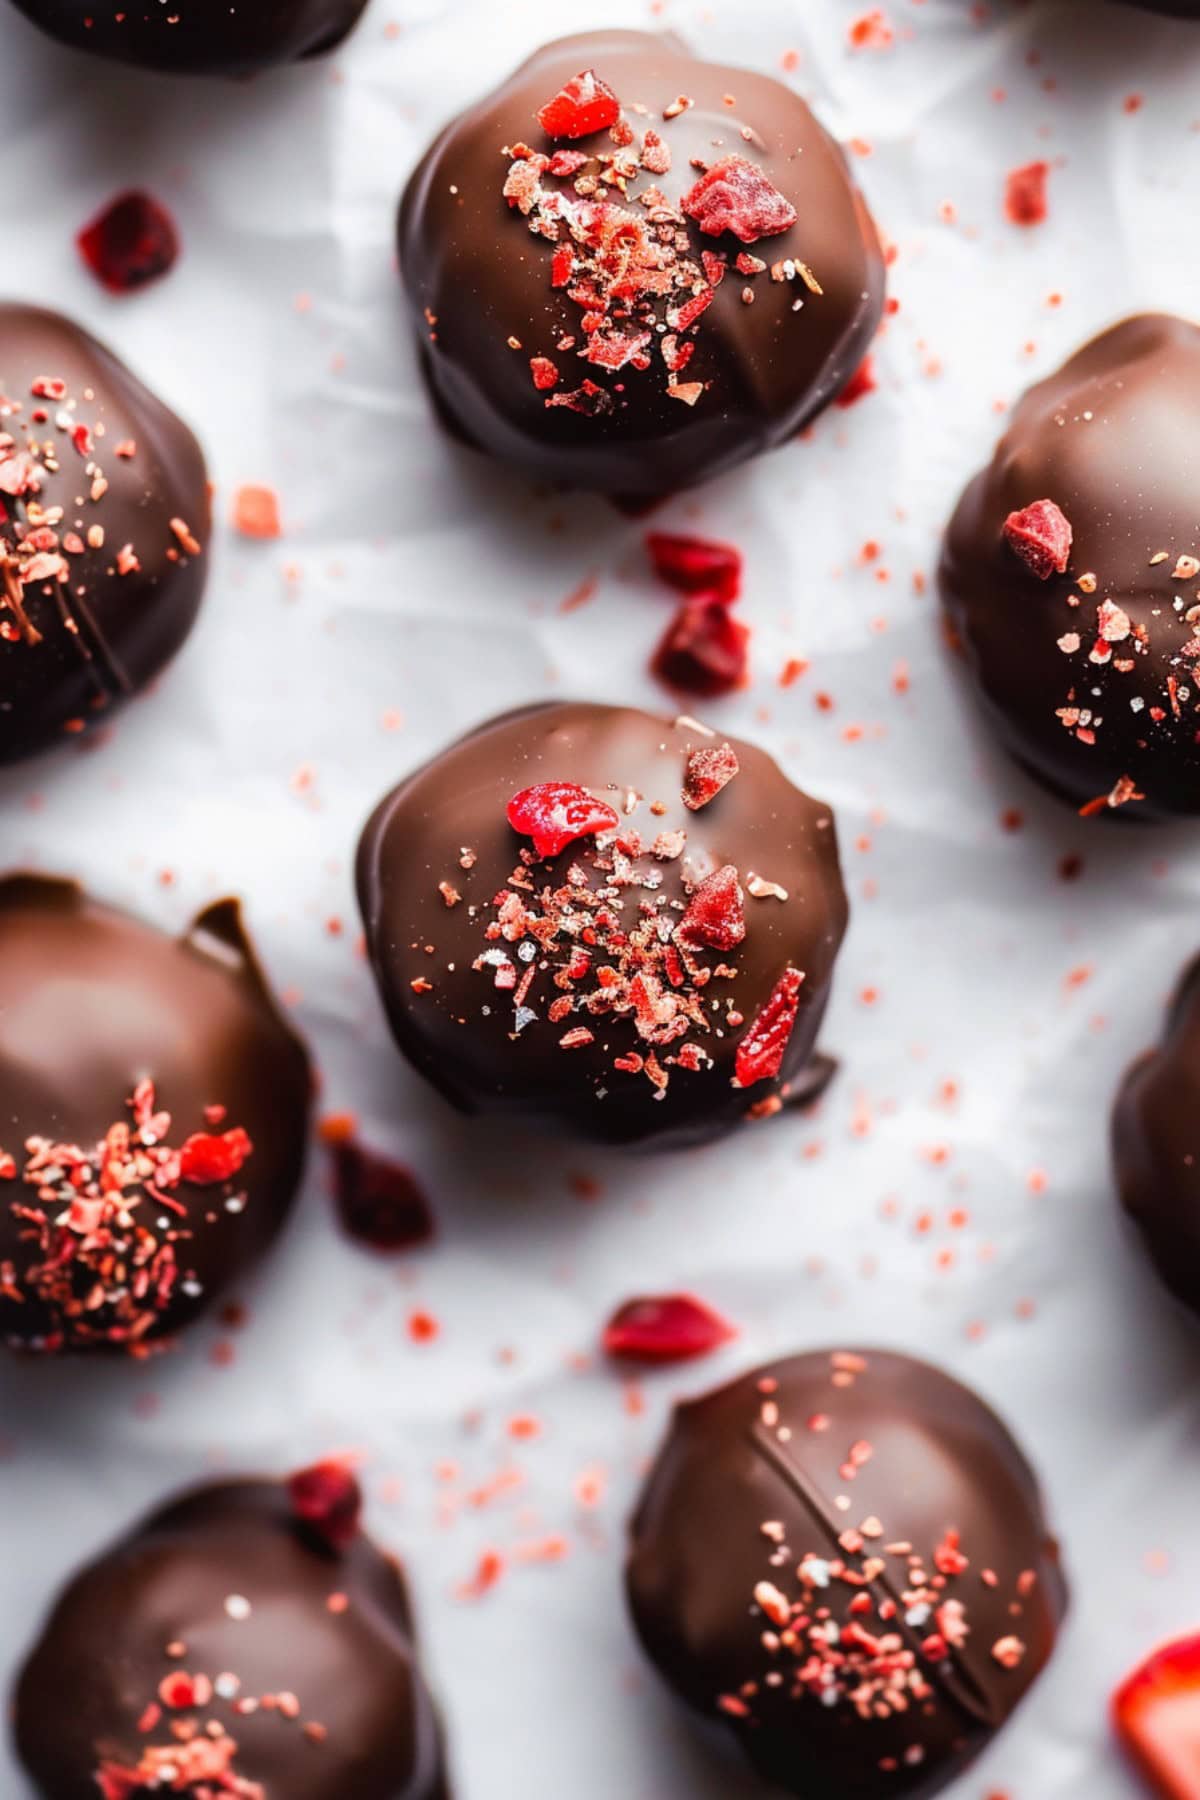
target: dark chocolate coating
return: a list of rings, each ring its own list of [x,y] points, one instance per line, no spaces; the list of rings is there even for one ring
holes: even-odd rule
[[[15,0],[15,4],[33,23],[63,43],[125,63],[169,72],[238,76],[330,51],[355,27],[367,0],[198,0],[75,0]]]
[[[195,621],[205,583],[211,508],[204,459],[194,435],[111,352],[72,322],[47,310],[0,304],[0,429],[13,443],[0,446],[0,762],[11,762],[78,735],[152,680],[178,651]],[[13,589],[14,572],[32,566],[13,557],[34,532],[45,533],[51,561],[63,559],[68,579],[32,578]],[[44,447],[34,460],[38,490],[13,497],[6,475],[32,442]],[[65,385],[62,399],[35,396],[30,389],[43,378]],[[138,564],[121,574],[117,561],[129,546]],[[91,442],[77,450],[71,432],[83,425]],[[41,526],[39,513],[59,508],[62,518]],[[103,533],[98,548],[88,544],[89,533]]]
[[[1004,1425],[976,1395],[937,1369],[892,1352],[822,1352],[792,1356],[678,1409],[633,1521],[627,1580],[634,1621],[648,1654],[675,1693],[707,1719],[723,1723],[765,1780],[806,1800],[915,1800],[938,1792],[970,1763],[1012,1713],[1051,1655],[1067,1597],[1055,1543],[1047,1534],[1035,1476]],[[906,1706],[888,1704],[889,1683],[871,1650],[850,1649],[860,1667],[838,1674],[849,1641],[840,1634],[833,1649],[813,1638],[813,1625],[831,1621],[841,1634],[854,1625],[879,1640]],[[994,1651],[1015,1638],[1016,1667],[1004,1667]],[[954,1574],[943,1559],[958,1550],[968,1567]],[[791,1649],[777,1638],[790,1619],[797,1638]],[[762,1603],[784,1606],[772,1624]],[[818,1697],[826,1678],[837,1699]],[[865,1591],[869,1609],[849,1610]],[[847,1386],[848,1365],[864,1364]],[[838,1565],[860,1578],[851,1586]]]
[[[1099,336],[1021,399],[991,464],[967,487],[947,531],[940,570],[941,591],[951,626],[963,645],[985,714],[1011,754],[1050,790],[1082,808],[1127,779],[1146,797],[1115,808],[1115,816],[1157,819],[1200,812],[1200,681],[1197,676],[1200,628],[1185,615],[1200,603],[1200,578],[1175,578],[1178,557],[1200,555],[1200,327],[1168,315],[1130,317]],[[1054,501],[1071,523],[1074,539],[1066,572],[1040,581],[1009,545],[1003,531],[1006,516],[1044,498]],[[1098,608],[1108,600],[1127,615],[1132,634],[1111,643],[1112,660],[1097,664]],[[1094,592],[1081,591],[1079,578],[1095,576]]]
[[[680,798],[689,750],[721,744],[686,720],[672,724],[632,709],[554,703],[503,717],[470,734],[392,791],[369,820],[358,849],[358,889],[369,954],[397,1041],[416,1067],[463,1112],[524,1117],[590,1140],[637,1145],[682,1145],[721,1135],[756,1107],[803,1088],[847,918],[832,813],[793,786],[766,753],[735,740],[741,772],[703,811],[689,812]],[[684,855],[665,862],[643,853],[635,867],[662,877],[656,893],[667,919],[676,920],[693,883],[732,863],[744,886],[752,873],[787,889],[788,899],[746,897],[746,939],[723,960],[738,972],[706,988],[714,1029],[691,1036],[714,1063],[695,1072],[675,1067],[659,1099],[647,1075],[616,1070],[613,1058],[646,1050],[628,1013],[596,1017],[581,1009],[552,1024],[547,1009],[559,996],[552,979],[569,955],[561,942],[541,961],[527,1001],[538,1017],[514,1035],[513,994],[496,991],[491,970],[472,966],[489,946],[484,934],[492,904],[530,844],[506,823],[506,804],[524,788],[547,781],[577,782],[612,804],[648,848],[658,832],[687,831]],[[778,1080],[733,1086],[737,1044],[789,965],[804,972],[799,1012]],[[573,862],[595,875],[596,839],[584,838],[530,872],[535,890],[564,883]],[[617,907],[626,929],[636,921],[641,889],[626,889]],[[566,1050],[559,1040],[579,1025],[594,1029],[593,1044]],[[730,999],[746,1023],[732,1030],[722,1022]],[[448,908],[438,887],[446,881],[461,893],[461,903]],[[626,789],[644,798],[631,814],[622,809]],[[459,866],[463,848],[476,852],[473,868]],[[413,991],[413,980],[433,982],[432,992]]]
[[[1171,1008],[1162,1046],[1139,1060],[1127,1074],[1116,1104],[1113,1139],[1118,1187],[1122,1205],[1139,1232],[1150,1257],[1169,1290],[1193,1312],[1200,1314],[1200,959],[1184,975]]]
[[[1175,18],[1193,20],[1200,19],[1200,3],[1196,0],[1128,0],[1129,3],[1150,11]]]
[[[344,1551],[327,1547],[294,1522],[283,1483],[247,1480],[196,1489],[165,1505],[76,1576],[60,1596],[19,1678],[14,1717],[16,1746],[42,1800],[99,1800],[97,1773],[104,1763],[137,1770],[147,1747],[172,1746],[171,1722],[216,1721],[237,1747],[229,1774],[246,1785],[189,1786],[183,1791],[282,1800],[446,1800],[438,1722],[418,1667],[406,1585],[397,1564],[360,1533]],[[163,1680],[182,1671],[215,1684],[229,1674],[240,1684],[234,1701],[217,1691],[204,1707],[170,1709],[148,1730],[138,1728]],[[299,1704],[295,1717],[269,1706],[239,1713],[236,1702],[290,1694]],[[136,1789],[134,1800],[177,1789],[169,1783]],[[330,1610],[334,1595],[346,1597],[345,1609]]]
[[[0,1164],[10,1158],[0,1189],[0,1339],[22,1350],[140,1349],[181,1329],[264,1251],[281,1227],[303,1172],[312,1084],[308,1056],[271,996],[233,900],[213,904],[178,940],[92,900],[71,883],[17,874],[0,881]],[[65,1204],[57,1195],[43,1202],[37,1180],[28,1179],[30,1138],[93,1153],[114,1127],[131,1123],[130,1097],[146,1079],[154,1084],[153,1111],[171,1115],[160,1141],[176,1150],[189,1138],[243,1130],[253,1148],[231,1180],[167,1184],[174,1205],[159,1204],[140,1181],[127,1190],[132,1224],[107,1217],[100,1225],[126,1247],[144,1226],[174,1268],[163,1296],[154,1281],[146,1295],[131,1299],[136,1259],[123,1247],[118,1256],[130,1278],[97,1272],[103,1253],[80,1228],[56,1228]],[[39,1272],[64,1249],[62,1287],[49,1288]],[[20,1209],[42,1209],[52,1238],[49,1246]],[[212,1106],[226,1109],[220,1120],[205,1113]]]
[[[626,497],[650,498],[705,480],[793,436],[833,398],[861,362],[881,317],[885,276],[877,233],[839,149],[798,96],[768,76],[699,61],[673,36],[607,29],[544,46],[498,90],[446,127],[410,180],[399,211],[399,250],[402,275],[427,381],[442,420],[461,438],[529,477]],[[628,206],[640,215],[637,196],[653,183],[675,206],[699,178],[692,157],[713,164],[734,153],[755,162],[794,206],[798,224],[744,246],[730,233],[706,237],[689,225],[692,247],[728,255],[731,266],[695,333],[696,351],[682,378],[712,384],[693,407],[667,394],[663,364],[611,373],[556,347],[565,333],[582,345],[580,307],[551,285],[551,248],[501,196],[508,165],[502,149],[523,142],[538,151],[582,149],[594,157],[613,147],[606,131],[575,142],[548,139],[535,116],[567,81],[591,69],[615,91],[638,135],[652,126],[672,151],[670,172],[639,176],[628,185]],[[533,355],[558,361],[564,392],[590,378],[613,393],[617,404],[606,417],[593,417],[547,402],[530,378]],[[803,258],[825,291],[819,297],[798,280],[753,279],[754,304],[741,300],[746,279],[731,263],[744,249],[768,262]],[[696,103],[679,117],[665,121],[662,112],[682,94]]]

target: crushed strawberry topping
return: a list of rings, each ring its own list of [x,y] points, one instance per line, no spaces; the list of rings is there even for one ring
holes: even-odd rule
[[[620,115],[620,104],[615,93],[592,69],[571,78],[553,99],[541,108],[537,115],[540,126],[550,137],[574,140],[606,130],[615,125]]]
[[[1073,538],[1072,526],[1054,500],[1042,499],[1008,515],[1004,525],[1004,535],[1010,546],[1038,579],[1046,580],[1056,573],[1062,574],[1067,569]]]
[[[353,1542],[360,1529],[362,1498],[360,1486],[352,1470],[343,1463],[330,1459],[296,1472],[288,1480],[288,1493],[294,1515],[306,1528],[314,1532],[331,1548],[341,1550]]]
[[[33,1347],[50,1352],[104,1342],[143,1354],[145,1338],[160,1327],[177,1293],[199,1293],[195,1277],[181,1260],[199,1224],[179,1194],[181,1185],[231,1183],[253,1150],[247,1134],[238,1128],[216,1137],[205,1134],[191,1137],[179,1150],[169,1146],[171,1115],[156,1110],[154,1085],[147,1080],[140,1082],[128,1104],[133,1120],[114,1123],[101,1143],[85,1148],[34,1136],[26,1141],[23,1167],[10,1155],[0,1155],[0,1179],[21,1183],[21,1196],[7,1200],[28,1257],[22,1270],[12,1261],[0,1261],[0,1299],[19,1305],[36,1302],[48,1315],[53,1326]],[[228,1195],[223,1206],[232,1213],[243,1210],[245,1194]]]
[[[515,795],[508,805],[506,816],[514,831],[532,838],[537,856],[547,858],[555,856],[577,839],[616,829],[619,824],[618,815],[610,805],[596,799],[585,789],[573,783],[548,782],[533,786]]]
[[[778,1076],[797,1019],[800,993],[805,978],[802,972],[789,967],[779,979],[768,1001],[756,1017],[738,1047],[736,1062],[736,1079],[744,1087]]]
[[[685,769],[682,797],[685,805],[692,811],[699,811],[712,802],[739,772],[738,758],[731,745],[726,742],[715,748],[701,747],[689,755]]]
[[[790,229],[797,221],[796,210],[759,167],[739,155],[724,158],[710,169],[683,198],[682,210],[698,223],[703,234],[715,236],[731,231],[743,244],[751,244],[766,236],[776,235]]]
[[[721,951],[730,951],[744,940],[746,932],[744,899],[736,868],[727,864],[708,877],[694,890],[684,915],[676,929],[676,941],[694,948],[709,948]]]
[[[603,1332],[603,1349],[612,1358],[665,1363],[705,1356],[736,1337],[736,1328],[702,1301],[689,1294],[637,1298],[624,1303],[612,1316]]]
[[[81,230],[76,241],[83,260],[102,285],[114,293],[130,293],[167,274],[178,259],[180,244],[174,221],[164,207],[149,194],[136,189],[119,195]]]
[[[532,379],[547,408],[565,408],[586,417],[603,417],[622,405],[628,376],[658,370],[670,397],[692,407],[704,396],[708,380],[689,371],[696,351],[698,329],[728,271],[736,270],[742,301],[753,298],[752,282],[768,272],[768,263],[747,253],[703,247],[697,240],[732,233],[745,244],[785,231],[796,222],[795,210],[760,167],[741,156],[727,156],[705,170],[680,205],[672,201],[657,183],[673,166],[668,125],[691,105],[683,96],[663,109],[663,131],[647,128],[639,135],[621,114],[618,96],[591,69],[573,78],[537,115],[542,129],[556,141],[608,135],[589,152],[539,149],[523,142],[503,147],[508,166],[502,192],[509,207],[550,250],[549,283],[579,309],[578,321],[526,350]],[[769,280],[778,283],[802,282],[808,294],[821,295],[820,283],[805,263],[783,257],[769,266]],[[571,363],[585,368],[571,377]]]

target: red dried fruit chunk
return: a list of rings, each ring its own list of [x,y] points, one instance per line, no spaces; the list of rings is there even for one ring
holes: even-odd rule
[[[655,651],[650,667],[655,676],[671,689],[713,698],[734,691],[747,679],[749,628],[732,617],[727,603],[721,596],[690,601],[681,606]]]
[[[718,595],[730,603],[737,598],[741,587],[742,557],[737,547],[724,543],[691,536],[652,532],[647,534],[645,543],[657,576],[668,585],[684,593]]]
[[[805,978],[803,972],[789,966],[780,978],[768,1000],[756,1017],[738,1046],[735,1067],[736,1081],[745,1088],[778,1075],[796,1022],[801,988]]]
[[[723,159],[712,167],[684,197],[681,203],[683,211],[697,222],[702,232],[715,236],[730,230],[745,244],[788,230],[797,220],[796,210],[761,169],[744,158],[734,155]]]
[[[136,190],[121,194],[79,232],[76,243],[86,264],[105,287],[115,293],[129,293],[166,274],[174,264],[181,248],[172,216],[149,194]]]
[[[1011,171],[1006,178],[1004,205],[1005,215],[1012,224],[1028,227],[1043,222],[1048,215],[1047,184],[1050,166],[1046,161],[1037,161]]]
[[[287,1483],[293,1515],[333,1549],[345,1549],[358,1534],[362,1507],[361,1489],[352,1471],[342,1463],[331,1459],[315,1464],[292,1475]]]
[[[434,1219],[423,1192],[408,1168],[349,1139],[334,1143],[335,1200],[344,1229],[359,1242],[382,1252],[401,1250],[429,1241],[435,1233]]]
[[[231,1179],[239,1172],[254,1148],[243,1128],[236,1128],[219,1135],[194,1134],[187,1139],[180,1150],[180,1179],[199,1185],[212,1185]]]
[[[684,1294],[634,1299],[625,1303],[615,1312],[605,1328],[602,1341],[605,1352],[614,1358],[658,1362],[672,1362],[707,1355],[737,1336],[736,1329],[699,1299]]]
[[[572,841],[616,828],[620,823],[618,815],[611,806],[594,798],[587,790],[573,783],[548,782],[536,785],[518,793],[508,804],[506,818],[514,830],[533,839],[536,854],[540,857],[556,856]]]
[[[746,932],[744,902],[737,869],[732,865],[725,865],[708,877],[696,888],[676,929],[675,938],[690,947],[705,947],[721,951],[731,950],[743,941]]]
[[[535,356],[529,360],[534,388],[542,392],[552,389],[559,383],[560,375],[557,366],[549,359],[543,356]]]
[[[550,137],[574,140],[605,130],[615,124],[620,115],[620,104],[614,91],[591,69],[572,78],[537,114],[538,122]]]
[[[1038,578],[1045,581],[1054,573],[1063,573],[1067,568],[1073,537],[1072,525],[1054,501],[1043,498],[1020,510],[1010,513],[1004,524],[1004,534],[1009,544]]]
[[[1157,1650],[1128,1677],[1113,1697],[1112,1708],[1116,1732],[1164,1800],[1200,1800],[1200,1635],[1177,1640]]]
[[[715,748],[702,748],[692,752],[687,759],[682,797],[689,810],[698,811],[710,803],[739,772],[738,759],[731,745],[727,742]]]
[[[876,390],[878,384],[875,377],[873,356],[867,355],[837,397],[836,404],[843,409],[850,407],[863,397]]]

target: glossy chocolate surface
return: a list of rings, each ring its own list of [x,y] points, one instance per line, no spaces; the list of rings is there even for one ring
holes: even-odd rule
[[[74,1578],[57,1602],[20,1677],[15,1706],[16,1745],[42,1800],[149,1800],[158,1793],[254,1800],[446,1800],[437,1720],[417,1664],[406,1585],[395,1563],[360,1533],[345,1549],[333,1549],[294,1521],[283,1483],[240,1481],[191,1491],[156,1512]],[[191,1766],[206,1773],[180,1785],[161,1772]]]
[[[706,1719],[723,1725],[769,1784],[808,1800],[881,1800],[933,1796],[968,1765],[1009,1717],[1049,1659],[1067,1599],[1055,1545],[1047,1533],[1035,1476],[1004,1425],[976,1395],[933,1367],[887,1351],[810,1352],[773,1364],[678,1409],[633,1521],[627,1579],[634,1622],[648,1654],[676,1693]]]
[[[1154,1265],[1168,1288],[1191,1310],[1200,1315],[1200,964],[1198,960],[1186,971],[1174,999],[1161,1046],[1138,1061],[1128,1073],[1117,1101],[1114,1123],[1114,1154],[1121,1203],[1139,1232]]]
[[[375,812],[359,843],[358,884],[369,954],[398,1043],[417,1068],[464,1112],[522,1116],[595,1141],[681,1145],[721,1134],[752,1112],[771,1111],[815,1082],[811,1056],[847,917],[832,813],[793,786],[769,755],[734,740],[740,771],[709,804],[694,812],[681,799],[689,755],[724,742],[692,721],[667,722],[631,709],[557,703],[506,716],[467,736],[392,792]],[[565,928],[541,954],[533,936],[486,935],[498,917],[492,901],[520,877],[525,904],[545,917],[544,892],[564,890],[573,864],[593,889],[609,886],[614,864],[593,836],[579,839],[545,863],[505,820],[510,799],[535,783],[576,782],[617,810],[622,842],[636,831],[642,847],[619,872],[611,903],[622,933],[639,926],[643,901],[662,919],[663,942],[677,943],[678,922],[696,885],[722,867],[735,867],[744,893],[745,939],[726,954],[706,949],[696,960],[701,969],[733,968],[733,976],[701,977],[704,1024],[663,1044],[642,1033],[626,984],[600,971],[627,966],[603,929],[599,941]],[[738,1046],[789,968],[802,972],[797,1014],[778,1078],[735,1086]],[[675,987],[659,964],[652,1006],[672,1015],[675,1001],[700,992],[690,979]],[[591,962],[577,984],[554,984],[577,950]],[[653,854],[658,834],[686,833],[671,857]],[[687,1044],[695,1045],[699,1067],[678,1066]],[[753,896],[755,879],[783,890]],[[534,970],[528,989],[503,987]],[[593,1034],[590,1042],[561,1041],[580,1030]],[[443,883],[459,897],[448,905]]]
[[[1166,315],[1143,315],[1126,320],[1097,337],[1019,401],[992,463],[968,487],[948,528],[939,577],[949,620],[966,653],[983,711],[1008,749],[1040,781],[1079,808],[1094,806],[1106,816],[1154,818],[1200,813],[1200,569],[1200,512],[1200,327]],[[1056,503],[1070,523],[1074,536],[1067,571],[1041,581],[1005,540],[1006,516],[1044,498]]]
[[[174,0],[168,5],[155,0],[15,0],[15,4],[33,23],[63,43],[122,62],[165,71],[225,75],[243,75],[331,50],[353,29],[367,0]]]
[[[698,61],[675,36],[611,30],[569,38],[544,47],[495,92],[452,123],[430,149],[404,194],[398,227],[401,270],[428,383],[443,421],[459,436],[526,476],[637,499],[675,491],[724,471],[790,438],[843,388],[864,356],[880,318],[885,280],[878,238],[839,149],[797,95],[769,76]],[[649,367],[608,369],[586,359],[585,308],[551,280],[554,245],[502,197],[512,147],[524,143],[537,153],[586,152],[585,183],[616,148],[607,130],[576,140],[548,137],[536,115],[566,82],[591,69],[615,92],[636,135],[634,155],[649,127],[671,155],[666,172],[643,169],[610,193],[644,231],[651,211],[639,198],[655,187],[686,234],[699,294],[717,282],[706,312],[693,325],[672,326],[669,315],[681,295],[663,297],[654,321],[637,320],[649,332]],[[676,210],[702,171],[736,154],[759,168],[799,216],[792,228],[742,243],[732,231],[708,236]],[[670,331],[696,348],[674,384],[704,384],[699,396],[673,397],[663,356]],[[550,394],[533,385],[530,360],[553,361],[559,382]],[[589,379],[605,391],[597,403],[562,404]],[[546,175],[545,186],[575,199],[575,180]],[[701,268],[701,251],[725,258],[720,276]],[[768,266],[756,274],[738,270],[736,257],[755,257]],[[773,280],[769,267],[787,262],[791,278]],[[694,104],[664,119],[681,95]]]
[[[0,1340],[23,1350],[139,1350],[183,1328],[266,1248],[285,1220],[305,1158],[312,1078],[305,1050],[281,1015],[267,987],[233,900],[208,907],[178,940],[92,900],[71,883],[17,874],[0,881]]]
[[[0,762],[12,762],[56,743],[71,741],[152,680],[180,648],[195,620],[205,583],[210,504],[204,459],[194,435],[106,348],[66,318],[39,308],[0,304]]]

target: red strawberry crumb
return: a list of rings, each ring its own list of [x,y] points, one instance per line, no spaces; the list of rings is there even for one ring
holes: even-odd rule
[[[718,597],[690,600],[679,609],[655,651],[651,663],[652,674],[673,690],[715,698],[734,691],[745,682],[748,672],[749,628],[731,616],[726,600]]]
[[[556,96],[539,110],[537,118],[543,130],[551,137],[573,140],[597,133],[615,125],[620,115],[620,104],[614,92],[592,69],[579,74],[568,81]]]
[[[714,237],[730,231],[743,243],[750,244],[765,236],[777,235],[789,229],[797,220],[796,210],[759,167],[740,156],[732,155],[724,158],[710,168],[681,200],[682,211],[696,221],[703,233]]]
[[[688,1294],[632,1299],[618,1308],[605,1327],[602,1340],[605,1353],[615,1359],[654,1362],[674,1362],[708,1355],[737,1336],[736,1328],[702,1301]]]
[[[168,273],[178,258],[180,246],[174,221],[165,208],[150,195],[137,189],[119,195],[81,230],[76,241],[81,254],[89,269],[110,292],[124,294],[138,289]]]
[[[683,593],[719,596],[731,604],[741,591],[742,555],[736,547],[722,542],[684,535],[650,532],[645,541],[656,575],[667,585]]]
[[[1010,223],[1024,227],[1029,227],[1042,223],[1048,215],[1047,183],[1051,165],[1042,159],[1010,171],[1006,179],[1004,199],[1005,216]]]
[[[1007,542],[1038,579],[1045,580],[1055,573],[1064,573],[1068,565],[1074,532],[1069,521],[1053,500],[1042,499],[1008,515],[1003,528]]]
[[[345,1549],[359,1532],[362,1506],[362,1494],[354,1472],[342,1462],[330,1459],[296,1472],[288,1481],[288,1493],[295,1518],[318,1536],[332,1549]]]
[[[595,799],[587,790],[573,783],[549,782],[535,785],[515,795],[506,808],[506,817],[514,830],[533,839],[536,854],[543,858],[555,856],[576,839],[616,829],[620,821],[614,809],[606,803]]]

